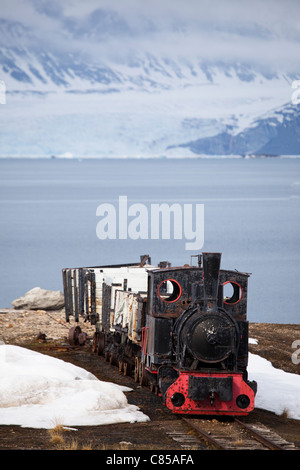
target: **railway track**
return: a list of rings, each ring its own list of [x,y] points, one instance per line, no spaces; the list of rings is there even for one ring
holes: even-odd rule
[[[234,417],[231,421],[226,420],[212,419],[199,419],[184,417],[183,420],[196,431],[197,435],[210,446],[215,449],[222,450],[297,450],[294,444],[286,441],[277,434],[269,429],[261,423],[255,423],[247,424]]]

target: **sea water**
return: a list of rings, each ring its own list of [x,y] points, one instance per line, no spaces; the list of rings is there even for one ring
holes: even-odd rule
[[[195,262],[190,256],[202,251],[222,251],[222,268],[238,270],[249,273],[248,312],[249,320],[253,322],[299,323],[300,211],[300,158],[256,158],[139,159],[0,159],[0,308],[10,307],[12,301],[36,286],[52,290],[63,290],[61,271],[64,267],[92,266],[136,262],[144,254],[150,254],[152,264],[167,260],[174,266]],[[196,252],[186,249],[186,239],[175,239],[171,232],[170,239],[135,239],[130,238],[100,239],[95,231],[100,218],[95,214],[99,205],[107,203],[117,208],[120,196],[125,196],[129,204],[141,203],[146,207],[156,204],[204,205],[204,242],[202,248]]]

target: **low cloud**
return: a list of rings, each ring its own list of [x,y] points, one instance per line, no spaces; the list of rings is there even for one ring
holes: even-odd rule
[[[225,63],[237,62],[254,64],[273,69],[281,69],[297,72],[300,36],[300,24],[298,20],[300,11],[300,4],[298,0],[278,1],[255,1],[232,0],[225,2],[221,0],[189,0],[185,3],[181,0],[148,1],[134,0],[89,0],[85,2],[78,0],[70,0],[63,3],[57,0],[10,0],[2,9],[2,19],[21,23],[32,33],[22,40],[34,48],[37,43],[50,50],[78,53],[98,62],[110,60],[127,63],[128,58],[135,59],[146,52],[155,56],[189,60],[221,61]]]

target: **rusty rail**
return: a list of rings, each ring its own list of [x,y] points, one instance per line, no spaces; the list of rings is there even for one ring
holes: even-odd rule
[[[211,435],[207,433],[199,426],[193,421],[187,418],[181,418],[190,426],[206,441],[211,444],[215,447],[220,450],[227,450],[227,448]]]
[[[216,418],[210,424],[209,420],[201,422],[201,420],[183,417],[182,419],[191,427],[196,431],[200,438],[204,440],[218,450],[242,450],[249,449],[254,450],[258,449],[263,450],[297,450],[293,443],[288,442],[269,429],[259,423],[253,426],[246,424],[235,417],[229,425],[234,426],[226,431],[226,427],[220,420],[219,424]],[[264,435],[264,432],[270,435],[268,436]],[[242,434],[244,430],[246,434]],[[257,426],[258,430],[254,428]]]
[[[271,450],[287,450],[284,448],[284,444],[289,444],[285,442],[287,441],[282,440],[282,444],[278,444],[273,441],[265,436],[260,432],[252,428],[252,427],[236,418],[235,417],[235,422],[240,426],[250,432],[251,434],[254,438],[256,440]]]

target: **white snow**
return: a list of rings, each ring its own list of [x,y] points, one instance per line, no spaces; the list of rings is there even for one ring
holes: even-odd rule
[[[253,338],[249,338],[249,344],[258,344],[258,340]]]
[[[20,425],[24,427],[41,428],[49,429],[54,427],[58,424],[70,426],[100,425],[127,422],[144,422],[150,419],[134,405],[129,405],[124,392],[132,390],[130,388],[99,380],[92,374],[83,369],[58,359],[17,346],[1,344],[0,349],[0,425]],[[249,379],[258,381],[258,391],[256,397],[256,407],[268,410],[278,414],[287,411],[289,418],[300,419],[300,375],[288,373],[273,367],[270,362],[257,355],[250,354],[248,367]]]
[[[134,405],[129,405],[124,392],[132,390],[130,388],[99,380],[92,374],[83,369],[58,359],[17,346],[1,344],[0,349],[0,425],[14,424],[26,427],[50,429],[59,424],[66,426],[100,425],[124,422],[144,422],[150,419]]]
[[[255,400],[255,407],[271,411],[278,415],[287,412],[288,417],[294,419],[300,419],[300,375],[296,374],[288,373],[280,369],[274,368],[270,362],[258,355],[249,353],[248,372],[248,376],[249,380],[254,380],[258,383],[258,388]]]

